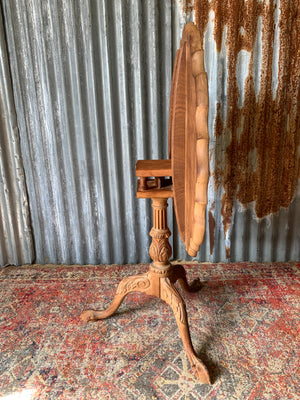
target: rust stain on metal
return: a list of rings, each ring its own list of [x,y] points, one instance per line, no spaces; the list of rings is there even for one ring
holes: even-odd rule
[[[212,1],[195,0],[195,20],[203,36],[207,24],[209,11],[213,10],[215,14],[214,33],[217,51],[221,50],[223,32],[226,25],[226,41],[228,74],[227,87],[227,113],[224,122],[220,112],[220,104],[217,105],[217,114],[215,122],[216,149],[225,148],[225,152],[214,172],[216,185],[222,184],[225,190],[222,200],[222,214],[225,235],[230,225],[234,200],[236,198],[244,205],[254,201],[256,214],[260,218],[279,211],[280,207],[288,207],[294,196],[300,172],[299,153],[300,135],[300,43],[298,35],[300,28],[300,19],[299,15],[300,1],[296,1],[297,5],[287,0],[280,0],[279,31],[278,84],[274,97],[272,89],[272,79],[274,59],[274,48],[276,3],[272,0],[267,1],[253,0],[244,1],[236,0],[210,0]],[[237,66],[238,56],[241,50],[246,50],[251,54],[244,89],[244,101],[242,107],[237,107],[240,95],[237,80]],[[257,39],[259,17],[262,23],[262,46],[259,93],[255,93],[254,65],[256,61],[254,51]]]
[[[214,244],[214,237],[215,225],[216,225],[214,216],[213,215],[211,210],[209,210],[209,215],[208,213],[209,219],[209,234],[210,248],[210,252],[211,256],[213,254]]]
[[[203,0],[201,1],[196,1],[195,4],[195,22],[198,27],[199,28],[202,40],[203,40],[204,36],[204,32],[207,24],[208,22],[209,16],[210,4],[209,0]]]
[[[226,246],[226,259],[229,259],[230,257],[230,247]]]
[[[225,236],[230,226],[231,222],[232,211],[232,207],[229,207],[228,204],[227,195],[225,192],[222,197],[222,202],[221,213],[223,217],[224,234]]]
[[[190,14],[194,9],[194,1],[192,0],[179,0],[179,4],[181,8],[183,13],[188,14]]]
[[[221,115],[221,104],[219,103],[217,103],[216,107],[215,130],[215,135],[217,136],[221,136],[224,130],[224,126],[223,121]]]

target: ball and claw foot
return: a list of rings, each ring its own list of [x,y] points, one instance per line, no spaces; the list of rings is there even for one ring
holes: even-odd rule
[[[181,265],[173,265],[171,270],[170,277],[170,281],[174,284],[177,280],[183,290],[190,293],[194,293],[198,291],[202,288],[202,285],[199,278],[197,278],[194,280],[189,284],[187,280],[185,268]]]
[[[194,355],[193,355],[189,357],[189,358],[192,369],[193,372],[199,381],[204,384],[211,384],[210,378],[207,370],[204,364]]]
[[[197,279],[193,280],[189,285],[186,280],[178,280],[180,285],[184,291],[191,293],[195,293],[199,291],[202,287],[203,286],[199,278],[195,278]]]
[[[98,320],[103,318],[101,318],[97,317],[97,313],[100,312],[95,310],[90,309],[88,310],[86,310],[81,313],[80,318],[85,322],[93,322]]]

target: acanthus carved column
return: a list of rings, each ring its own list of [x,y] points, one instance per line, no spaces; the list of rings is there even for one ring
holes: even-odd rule
[[[152,237],[152,242],[150,246],[149,253],[153,261],[153,266],[162,269],[166,269],[170,266],[169,260],[172,254],[172,250],[170,245],[168,239],[171,233],[167,225],[167,199],[161,198],[152,198],[153,216],[153,227],[150,232],[150,236]]]

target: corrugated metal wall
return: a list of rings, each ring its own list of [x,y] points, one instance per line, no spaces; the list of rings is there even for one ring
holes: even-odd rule
[[[219,47],[215,32],[219,21],[213,8],[213,2],[204,9],[175,0],[118,0],[96,1],[47,0],[9,1],[1,0],[4,23],[1,27],[1,68],[4,72],[1,76],[1,114],[4,136],[1,132],[1,179],[12,187],[9,201],[3,190],[1,201],[1,264],[30,262],[73,263],[128,263],[148,261],[149,233],[152,215],[150,201],[135,199],[136,182],[134,168],[137,159],[167,157],[168,108],[173,62],[183,26],[188,20],[196,19],[203,32],[206,54],[206,67],[209,79],[210,108],[209,117],[211,168],[207,222],[207,233],[198,258],[203,261],[243,260],[279,260],[300,259],[299,203],[300,193],[294,193],[294,199],[289,206],[260,219],[256,218],[255,203],[243,208],[235,196],[227,228],[224,210],[224,193],[228,193],[225,175],[220,180],[215,173],[234,160],[225,157],[230,133],[217,136],[218,103],[222,103],[220,115],[224,118],[228,104],[228,76],[231,72],[224,34]],[[241,93],[240,104],[247,97],[243,90],[247,76],[251,52],[241,50],[236,69],[236,80]],[[171,203],[168,214],[174,258],[189,259],[178,236]],[[257,43],[253,65],[255,84],[259,88],[261,49]],[[265,20],[262,16],[257,25],[258,38]],[[18,134],[20,138],[20,148],[14,148],[13,143],[18,144]],[[19,165],[11,164],[16,154]],[[274,40],[275,49],[279,47],[279,41]],[[200,10],[205,19],[199,19]]]

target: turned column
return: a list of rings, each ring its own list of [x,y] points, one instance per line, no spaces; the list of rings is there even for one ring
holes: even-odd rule
[[[167,206],[168,206],[166,198],[152,198],[153,218],[153,227],[150,232],[150,236],[152,237],[152,242],[150,246],[149,251],[150,256],[153,260],[152,267],[161,271],[167,271],[170,266],[169,260],[172,254],[172,250],[170,245],[168,239],[171,233],[167,225]]]

